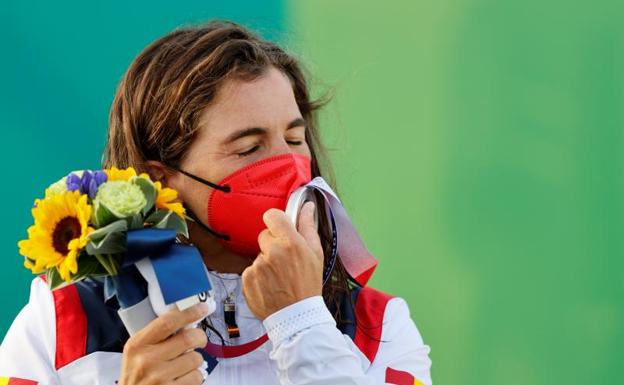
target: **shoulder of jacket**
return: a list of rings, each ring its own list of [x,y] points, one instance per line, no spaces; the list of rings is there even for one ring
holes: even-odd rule
[[[121,352],[128,335],[117,313],[118,306],[107,304],[103,298],[103,283],[93,279],[84,280],[61,287],[51,291],[45,282],[45,277],[40,277],[53,299],[53,313],[55,328],[55,366],[57,370],[89,354],[100,351],[109,352]]]

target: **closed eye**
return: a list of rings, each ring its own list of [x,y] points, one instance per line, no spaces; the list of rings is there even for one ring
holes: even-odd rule
[[[243,157],[248,156],[252,154],[259,149],[260,145],[256,145],[254,146],[248,150],[235,154],[239,157]],[[299,140],[300,141],[286,141],[289,145],[293,145],[297,146],[303,144],[303,141]]]
[[[244,157],[250,155],[259,149],[260,146],[258,145],[256,145],[254,146],[248,150],[240,153],[237,153],[237,156],[242,157]]]

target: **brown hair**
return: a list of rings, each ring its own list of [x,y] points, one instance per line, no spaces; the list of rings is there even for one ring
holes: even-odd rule
[[[335,188],[333,175],[327,153],[320,139],[315,113],[328,99],[311,100],[306,79],[297,60],[273,43],[259,38],[244,27],[228,21],[212,21],[205,25],[175,30],[150,44],[133,61],[118,86],[110,112],[108,138],[103,159],[104,167],[126,168],[131,166],[141,172],[147,172],[145,165],[147,160],[157,160],[171,166],[179,166],[198,131],[197,122],[200,114],[214,99],[219,89],[230,78],[252,80],[260,76],[270,67],[274,67],[286,74],[291,81],[296,101],[306,123],[306,137],[312,156],[312,177],[323,175]],[[335,310],[334,317],[340,322],[340,310],[342,302],[350,299],[350,280],[338,258],[332,277],[323,289],[323,295],[328,306]],[[330,229],[327,221],[320,221],[320,233],[327,258],[330,245]]]

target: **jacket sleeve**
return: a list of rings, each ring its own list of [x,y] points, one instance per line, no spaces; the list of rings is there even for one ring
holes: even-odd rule
[[[393,298],[388,303],[384,314],[382,334],[379,349],[372,363],[363,355],[348,336],[344,335],[336,328],[336,324],[331,314],[325,305],[321,296],[308,298],[287,307],[273,314],[263,321],[273,346],[270,356],[276,365],[281,385],[311,385],[315,384],[352,385],[379,385],[387,383],[401,385],[431,385],[429,346],[425,345],[417,328],[410,316],[409,310],[404,300],[400,298]]]
[[[52,294],[47,285],[41,278],[37,277],[31,283],[29,302],[23,307],[11,325],[0,346],[0,383],[4,380],[18,379],[26,380],[18,383],[48,385],[58,385],[59,382],[55,368],[55,348],[56,328],[54,300]]]

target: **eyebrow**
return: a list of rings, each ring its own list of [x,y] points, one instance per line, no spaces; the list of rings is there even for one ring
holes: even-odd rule
[[[239,130],[229,135],[225,140],[225,144],[231,143],[244,137],[264,134],[267,130],[266,128],[258,127],[252,127]],[[286,129],[288,130],[292,128],[302,126],[306,127],[306,121],[300,117],[295,119],[288,124]]]

